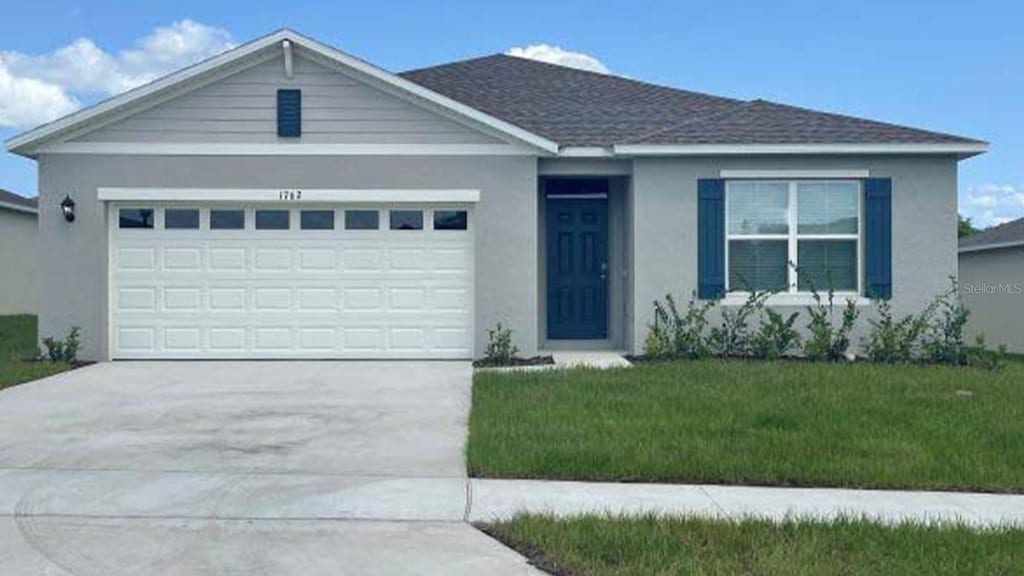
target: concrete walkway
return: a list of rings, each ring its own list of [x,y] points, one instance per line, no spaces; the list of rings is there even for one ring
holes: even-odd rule
[[[790,516],[829,519],[841,516],[865,516],[884,522],[896,522],[904,520],[933,521],[960,521],[975,527],[1014,524],[1024,526],[1024,495],[1007,495],[972,493],[810,488],[782,488],[697,485],[635,484],[481,479],[471,479],[471,503],[467,517],[471,522],[509,518],[522,511],[568,516],[590,513],[692,515],[728,518],[758,517],[780,520]]]

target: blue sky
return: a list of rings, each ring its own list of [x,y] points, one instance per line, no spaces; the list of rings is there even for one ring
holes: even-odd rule
[[[53,1],[20,2],[6,8],[0,31],[0,138],[7,139],[37,122],[89,103],[235,43],[288,26],[394,71],[542,44],[585,55],[575,58],[590,66],[603,65],[613,73],[663,84],[741,98],[761,98],[980,138],[992,142],[990,153],[960,163],[960,210],[982,226],[1024,215],[1024,33],[1024,3],[1011,1],[962,2],[942,1],[814,1],[600,2],[596,1],[436,2],[226,2],[181,0],[167,3],[92,0],[88,3]],[[31,196],[36,193],[35,163],[6,153],[0,157],[0,187]],[[534,48],[541,57],[565,57],[564,53]]]

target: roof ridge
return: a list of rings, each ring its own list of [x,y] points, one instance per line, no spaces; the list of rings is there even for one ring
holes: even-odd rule
[[[414,74],[418,72],[451,66],[464,64],[481,60],[484,60],[504,55],[499,53],[486,54],[488,55],[476,56],[442,63],[403,70],[395,73],[401,77],[408,74]]]
[[[687,126],[737,113],[753,104],[753,101],[739,101],[739,106],[734,109],[713,112],[676,123],[664,128],[660,128],[651,132],[635,136],[629,139],[628,143],[635,143],[678,128],[683,126]]]
[[[525,63],[531,65],[556,69],[564,72],[575,73],[592,76],[604,79],[611,79],[630,83],[636,85],[681,93],[723,101],[729,101],[737,103],[745,103],[744,100],[719,95],[640,80],[612,73],[602,73],[534,59],[525,57],[515,56],[504,53],[494,53],[489,55],[472,58],[404,71],[397,73],[401,75],[408,74],[481,60],[492,58],[498,58]]]

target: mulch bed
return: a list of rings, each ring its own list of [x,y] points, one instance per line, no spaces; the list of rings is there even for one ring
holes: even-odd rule
[[[473,367],[478,368],[507,367],[536,366],[555,364],[553,356],[548,355],[546,356],[536,356],[528,358],[514,358],[509,362],[500,363],[491,361],[487,359],[478,359],[473,362]]]

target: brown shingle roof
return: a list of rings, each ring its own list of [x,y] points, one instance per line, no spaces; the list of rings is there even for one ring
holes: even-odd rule
[[[918,143],[974,143],[978,141],[956,136],[756,100],[749,102],[650,84],[630,79],[569,68],[506,55],[495,55],[400,73],[402,77],[565,146],[609,146],[615,144],[675,144]]]

